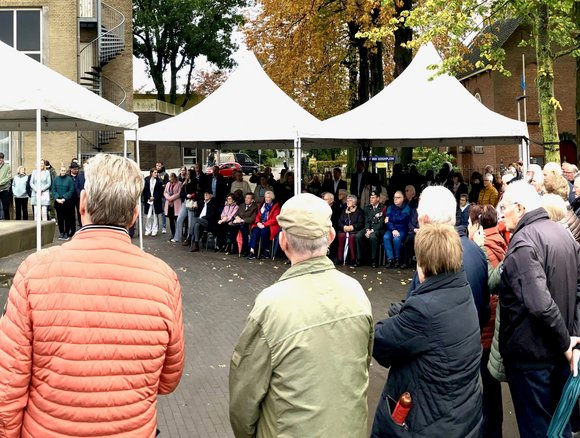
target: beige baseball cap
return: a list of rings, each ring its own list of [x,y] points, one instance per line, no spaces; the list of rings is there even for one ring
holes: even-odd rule
[[[304,193],[295,196],[291,198],[282,206],[281,211],[277,218],[278,223],[283,230],[297,237],[308,239],[315,239],[325,236],[329,231],[332,226],[331,218],[332,210],[325,201],[318,197],[308,193]]]

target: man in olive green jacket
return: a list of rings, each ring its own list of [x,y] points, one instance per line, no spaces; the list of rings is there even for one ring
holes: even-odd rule
[[[230,366],[230,421],[236,437],[367,437],[367,405],[368,371],[372,351],[373,329],[371,306],[360,284],[350,277],[337,271],[326,255],[327,247],[336,236],[330,220],[332,210],[323,200],[310,194],[300,194],[285,203],[278,218],[282,231],[279,238],[280,246],[287,255],[292,265],[279,281],[259,294],[234,351]]]

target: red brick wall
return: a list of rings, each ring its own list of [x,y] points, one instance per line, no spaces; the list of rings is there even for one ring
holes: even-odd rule
[[[517,47],[525,34],[525,30],[521,26],[507,41],[503,46],[506,53],[505,67],[512,75],[508,77],[496,72],[486,72],[462,81],[464,85],[472,94],[479,92],[485,105],[492,110],[510,118],[517,119],[517,103],[516,98],[521,95],[522,54],[525,54],[526,70],[527,119],[529,133],[531,141],[531,156],[543,159],[544,153],[541,145],[542,139],[539,128],[539,120],[537,94],[535,83],[536,67],[534,47]],[[567,56],[557,60],[554,67],[555,83],[555,96],[562,106],[562,110],[558,112],[558,122],[559,132],[570,132],[575,133],[576,127],[575,104],[575,76],[576,66],[574,58]],[[501,163],[506,165],[518,158],[518,145],[511,146],[492,146],[484,148],[485,154],[459,154],[458,163],[463,163],[466,168],[472,168],[478,170],[488,164],[494,165],[498,169]],[[523,120],[523,104],[520,111]]]

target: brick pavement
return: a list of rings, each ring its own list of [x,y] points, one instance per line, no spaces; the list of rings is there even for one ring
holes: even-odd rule
[[[156,237],[146,237],[144,241],[145,250],[163,259],[176,271],[181,282],[186,339],[186,365],[180,385],[173,394],[159,397],[158,410],[158,425],[162,438],[232,437],[228,414],[228,368],[232,351],[256,296],[262,289],[277,280],[288,267],[282,260],[251,261],[241,258],[215,253],[211,250],[198,253],[190,253],[182,246],[167,242],[168,235],[163,234]],[[343,271],[360,281],[372,304],[375,320],[383,318],[390,303],[400,300],[405,294],[412,271],[398,271],[365,267],[355,269],[340,267]],[[372,423],[373,414],[386,377],[386,370],[373,361],[370,373],[369,404],[369,428]],[[504,383],[504,437],[518,437],[509,394]],[[14,274],[20,262],[31,252],[27,252],[0,259],[0,273]],[[0,283],[0,307],[5,303],[7,290],[2,288]]]

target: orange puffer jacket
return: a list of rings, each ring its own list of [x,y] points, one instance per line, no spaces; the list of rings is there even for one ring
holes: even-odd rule
[[[184,344],[180,286],[175,273],[163,262],[132,245],[126,231],[115,227],[90,226],[78,232],[70,242],[29,256],[19,268],[10,291],[5,316],[0,319],[0,437],[50,438],[55,437],[154,437],[156,428],[156,409],[157,395],[171,393],[179,383],[184,361]]]

